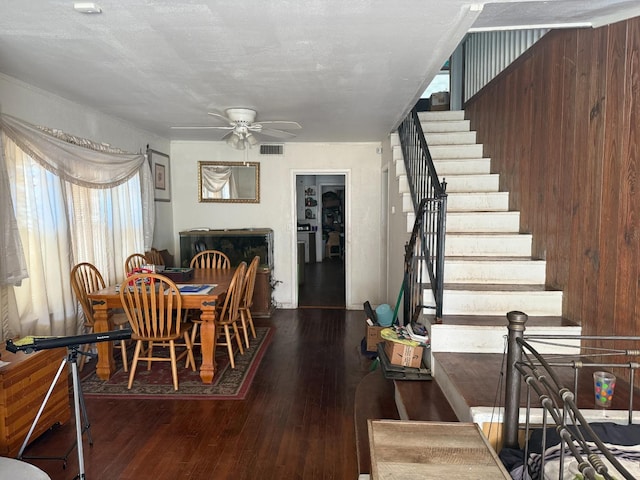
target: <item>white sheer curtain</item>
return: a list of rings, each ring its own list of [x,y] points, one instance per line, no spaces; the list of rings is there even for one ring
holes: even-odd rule
[[[19,287],[14,287],[19,317],[11,322],[12,334],[62,335],[76,333],[76,309],[68,277],[72,264],[71,246],[69,241],[70,231],[66,212],[62,181],[50,172],[42,168],[32,159],[18,148],[15,143],[5,137],[3,141],[18,225],[26,259],[29,276]]]
[[[29,276],[21,285],[13,288],[15,303],[10,292],[0,290],[0,305],[3,316],[14,302],[17,307],[17,315],[8,314],[10,321],[2,323],[2,338],[19,335],[68,335],[80,332],[81,322],[77,321],[76,304],[71,291],[69,274],[73,264],[89,260],[99,268],[109,284],[123,279],[123,261],[130,253],[149,250],[153,234],[153,189],[149,167],[143,154],[133,155],[54,131],[31,125],[9,116],[1,115],[0,125],[12,200]],[[0,258],[4,265],[10,252],[1,244]]]
[[[0,224],[4,227],[0,235],[0,252],[5,252],[0,257],[0,340],[4,340],[4,332],[17,331],[11,320],[18,318],[18,311],[12,286],[21,284],[24,279],[28,277],[27,268],[14,211],[13,201],[11,196],[9,179],[3,151],[2,135],[0,135]]]
[[[203,198],[214,199],[222,199],[237,198],[237,188],[233,171],[231,166],[201,166],[202,194]]]

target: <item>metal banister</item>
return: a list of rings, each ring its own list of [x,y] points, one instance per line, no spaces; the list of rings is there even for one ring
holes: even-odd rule
[[[403,285],[404,293],[404,324],[415,322],[424,308],[434,309],[436,321],[441,321],[443,309],[445,236],[447,201],[446,182],[439,180],[420,122],[416,108],[414,108],[399,126],[398,131],[415,214],[415,220],[411,237],[405,248],[405,269]],[[426,270],[434,301],[433,305],[424,303],[424,289],[427,282],[423,280],[423,270]]]

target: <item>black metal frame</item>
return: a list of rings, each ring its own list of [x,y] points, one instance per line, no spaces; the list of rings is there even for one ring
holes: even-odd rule
[[[528,440],[530,432],[530,419],[531,397],[538,399],[543,409],[542,423],[543,433],[542,445],[546,445],[546,434],[549,416],[552,425],[560,435],[562,450],[560,458],[562,472],[565,447],[576,460],[583,475],[588,479],[604,478],[613,479],[600,457],[605,457],[626,480],[636,478],[626,470],[611,453],[605,444],[600,440],[578,408],[575,400],[578,387],[578,370],[584,366],[595,367],[626,368],[630,370],[630,387],[628,414],[628,424],[633,423],[633,390],[635,369],[640,368],[640,364],[634,361],[613,363],[593,362],[586,363],[581,360],[585,355],[578,354],[576,359],[565,358],[562,362],[551,362],[546,359],[530,344],[536,341],[548,343],[558,340],[564,341],[570,340],[627,341],[640,342],[640,337],[585,336],[569,335],[543,335],[529,336],[525,339],[525,325],[528,317],[524,312],[512,311],[507,314],[508,323],[507,362],[504,421],[503,430],[505,447],[519,449],[519,419],[521,388],[521,381],[527,385],[527,408],[525,413],[524,438]],[[553,367],[568,367],[574,369],[574,384],[572,389],[562,384]],[[612,350],[615,354],[638,357],[640,350]],[[598,448],[593,452],[587,445],[585,433]],[[524,454],[525,464],[529,456],[528,443],[525,443]],[[541,470],[544,473],[545,457],[543,447]]]

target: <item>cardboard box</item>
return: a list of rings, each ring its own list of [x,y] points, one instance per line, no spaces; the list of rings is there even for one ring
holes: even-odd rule
[[[380,343],[384,341],[381,335],[381,331],[386,327],[378,326],[371,326],[367,324],[366,327],[366,348],[367,352],[376,352],[378,343]]]
[[[433,93],[430,98],[431,102],[431,106],[440,106],[447,105],[450,103],[449,96],[449,92],[436,92],[438,93]]]
[[[400,343],[399,342],[385,341],[385,352],[391,364],[396,365],[415,368],[420,368],[421,364],[424,346],[411,346]]]
[[[450,97],[449,92],[439,92],[433,93],[430,97],[430,111],[442,111],[449,110],[450,106]]]

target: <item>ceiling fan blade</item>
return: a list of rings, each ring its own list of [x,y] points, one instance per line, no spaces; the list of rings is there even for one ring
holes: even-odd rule
[[[196,130],[201,129],[199,130],[206,129],[227,130],[233,130],[235,126],[171,126],[170,129]]]
[[[265,125],[269,125],[270,128],[290,130],[295,130],[302,129],[302,126],[298,122],[292,121],[277,121],[260,121],[253,124]]]
[[[289,132],[277,129],[266,128],[262,128],[259,132],[264,135],[273,137],[278,138],[285,139],[292,138],[296,136],[296,134]]]
[[[219,113],[213,112],[208,112],[207,114],[212,117],[217,118],[221,120],[230,125],[234,125],[234,124],[230,119],[223,115]]]

